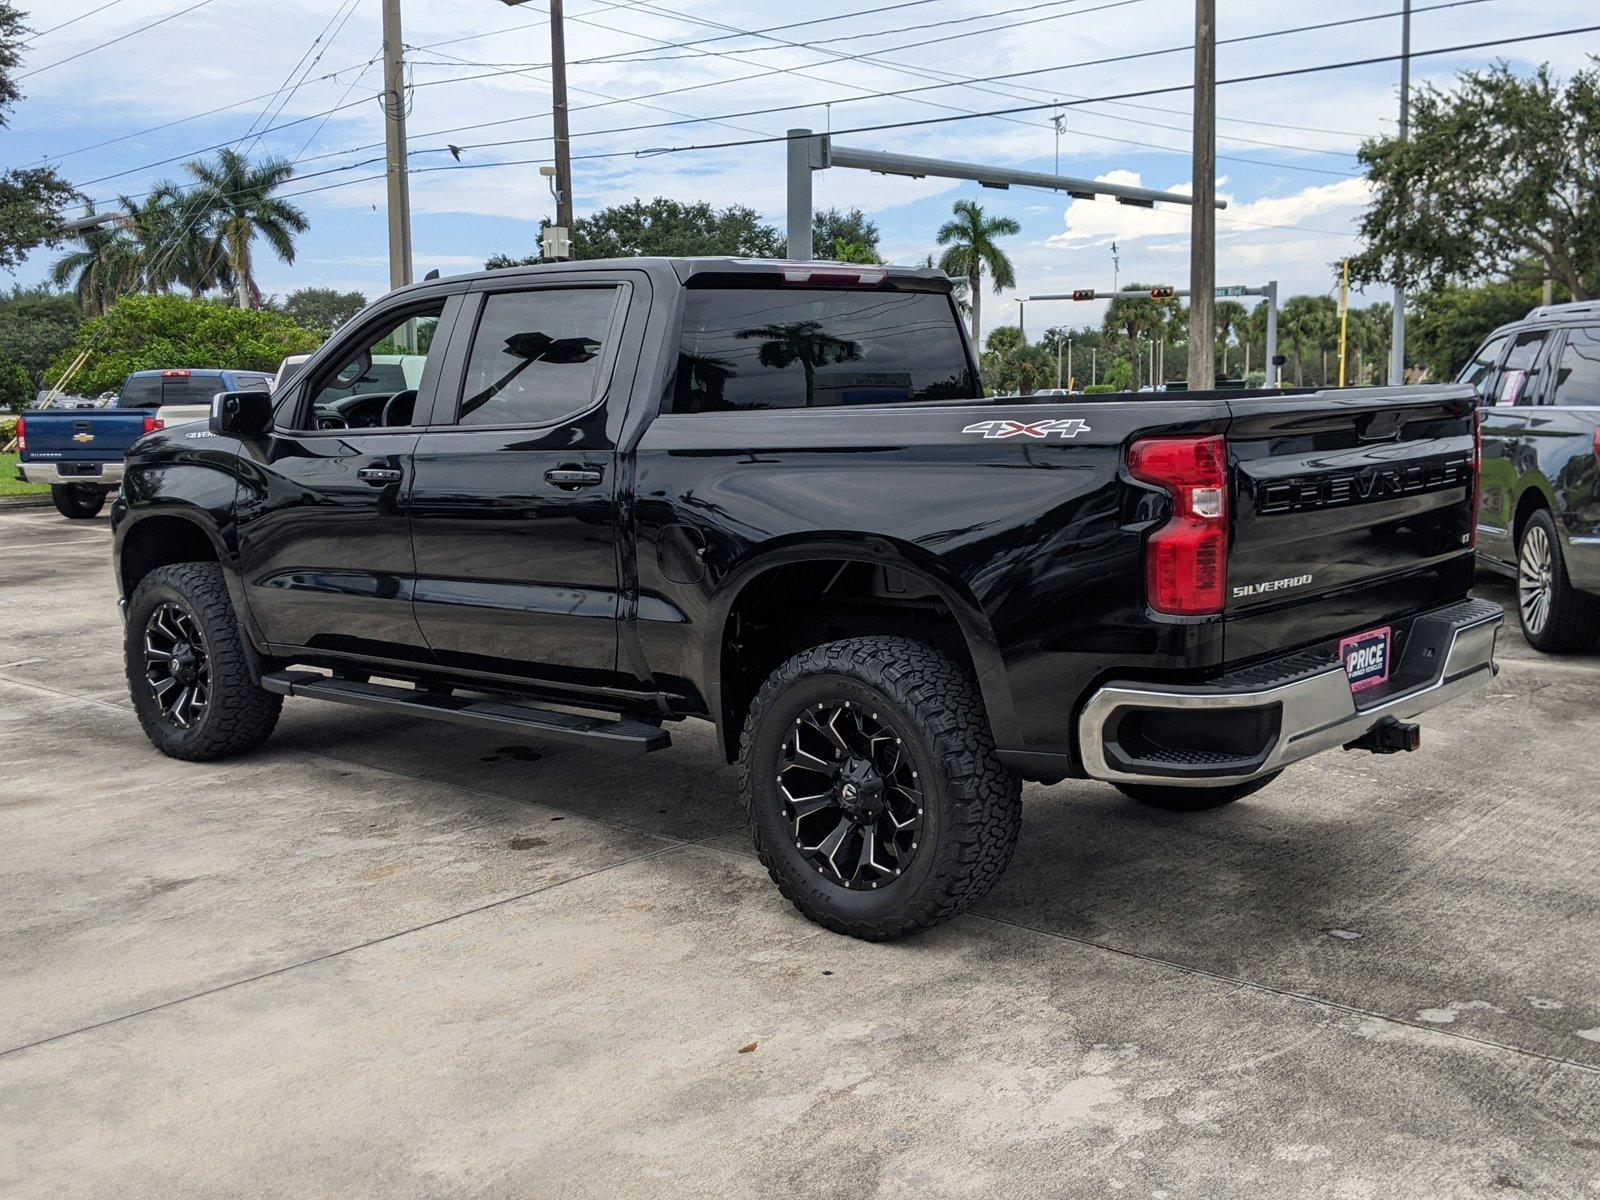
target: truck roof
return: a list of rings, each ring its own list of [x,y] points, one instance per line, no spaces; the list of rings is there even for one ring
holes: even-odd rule
[[[936,268],[887,264],[880,266],[823,260],[804,261],[725,256],[640,256],[592,260],[554,261],[468,273],[414,283],[406,289],[420,291],[443,285],[524,275],[535,278],[543,274],[625,269],[670,272],[683,284],[700,275],[749,275],[753,277],[778,275],[787,269],[791,272],[810,271],[822,276],[846,273],[871,275],[879,272],[890,282],[917,281],[924,289],[931,284],[945,291],[951,287],[951,278]]]

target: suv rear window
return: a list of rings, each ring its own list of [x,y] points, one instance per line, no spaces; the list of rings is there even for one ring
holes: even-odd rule
[[[688,290],[672,411],[688,413],[885,404],[921,400],[971,398],[982,394],[970,370],[952,302],[946,294],[839,289],[719,288]]]

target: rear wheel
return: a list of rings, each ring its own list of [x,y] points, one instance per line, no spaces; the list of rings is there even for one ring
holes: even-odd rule
[[[1020,786],[998,760],[975,682],[966,671],[928,645],[897,637],[862,637],[827,644],[799,653],[771,675],[754,700],[742,737],[740,791],[753,827],[757,853],[780,890],[805,916],[830,930],[870,940],[896,939],[944,922],[989,892],[1013,856],[1020,823]]]
[[[1553,517],[1548,510],[1539,510],[1528,520],[1518,548],[1518,611],[1524,637],[1534,648],[1547,653],[1573,652],[1590,648],[1600,634],[1600,602],[1572,586],[1565,568],[1564,555]]]
[[[150,741],[167,756],[194,761],[218,759],[251,750],[271,735],[280,714],[282,698],[260,688],[252,677],[244,639],[218,563],[183,563],[156,568],[140,582],[129,605],[125,633],[125,667],[135,711]]]
[[[1258,792],[1277,779],[1281,772],[1274,772],[1243,783],[1211,787],[1186,787],[1115,783],[1115,787],[1125,795],[1146,806],[1177,812],[1191,812],[1202,811],[1228,804]]]
[[[107,492],[99,487],[81,484],[51,485],[51,496],[55,507],[60,514],[71,519],[87,519],[96,516],[104,507]]]

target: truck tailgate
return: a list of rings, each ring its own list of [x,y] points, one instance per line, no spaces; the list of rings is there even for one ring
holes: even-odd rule
[[[143,410],[91,409],[70,410],[30,409],[23,412],[26,428],[26,450],[23,461],[60,462],[97,462],[120,461],[128,447],[145,432],[148,413]]]
[[[1465,595],[1472,583],[1475,482],[1475,398],[1471,390],[1452,386],[1433,389],[1397,388],[1232,401],[1227,440],[1234,473],[1233,519],[1225,610],[1225,653],[1232,662],[1376,626]]]

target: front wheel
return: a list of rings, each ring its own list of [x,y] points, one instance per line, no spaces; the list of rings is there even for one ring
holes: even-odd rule
[[[1523,532],[1518,549],[1518,611],[1523,634],[1531,646],[1546,653],[1566,653],[1590,648],[1600,634],[1600,602],[1574,588],[1567,574],[1562,547],[1553,518],[1546,509],[1534,513]]]
[[[1125,795],[1143,805],[1173,812],[1198,812],[1226,805],[1256,793],[1276,780],[1281,771],[1277,771],[1246,782],[1231,785],[1188,787],[1117,783],[1113,785]]]
[[[150,741],[167,756],[194,761],[210,761],[254,749],[272,733],[280,714],[282,697],[259,688],[252,675],[244,641],[220,565],[213,563],[181,563],[157,568],[141,580],[129,604],[125,634],[125,667],[135,712]]]
[[[88,519],[98,515],[104,506],[107,493],[102,488],[81,484],[51,485],[51,496],[53,504],[60,514],[70,519]]]
[[[741,736],[740,785],[760,859],[779,889],[805,916],[830,930],[869,940],[897,939],[949,920],[990,891],[1013,856],[1020,825],[1020,785],[999,762],[976,684],[968,672],[925,643],[877,635],[834,642],[803,651],[773,673],[757,694]]]

